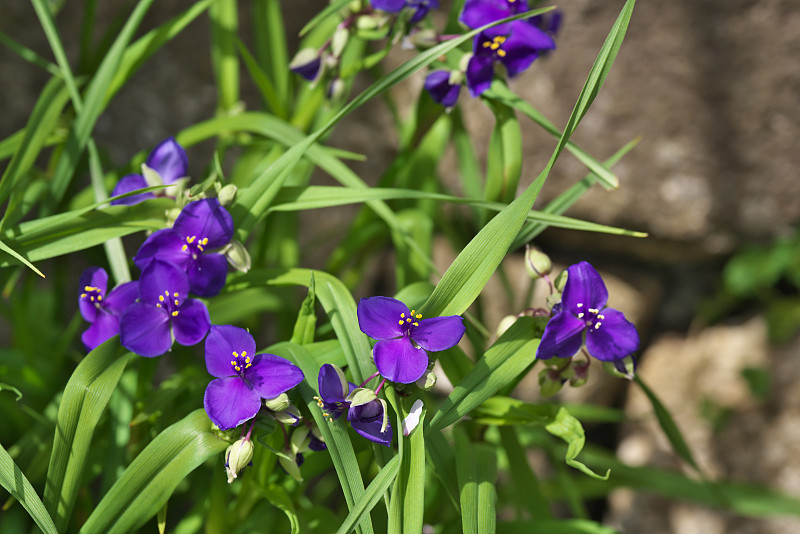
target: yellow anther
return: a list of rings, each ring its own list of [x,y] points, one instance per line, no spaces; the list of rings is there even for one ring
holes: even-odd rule
[[[173,317],[177,317],[179,315],[179,311],[176,310],[171,313],[171,314]]]
[[[179,301],[180,300],[176,299],[175,298],[174,303],[176,306],[179,305]]]
[[[239,354],[235,351],[233,351],[232,354],[235,358],[238,358],[239,356]]]
[[[401,313],[401,317],[400,315],[401,318],[405,318],[405,313]]]
[[[583,303],[577,303],[577,307],[579,308],[583,307]]]
[[[583,312],[579,312],[577,316],[580,320],[581,319],[583,318],[585,314]]]
[[[401,319],[400,321],[399,319],[399,325],[403,325],[404,323],[405,322]]]
[[[234,360],[232,360],[231,363],[232,366],[236,366],[236,361]]]
[[[409,323],[413,320],[411,318],[407,318],[406,321],[408,323]]]
[[[173,295],[173,296],[177,298],[178,296],[179,298],[179,294],[178,292],[174,292]]]
[[[597,331],[601,325],[600,321],[599,323],[598,321],[596,324],[595,322],[595,327],[594,327]]]
[[[91,286],[88,286],[88,285],[84,287],[85,292],[86,291],[91,291],[95,289]]]
[[[500,57],[505,57],[506,55],[506,51],[501,49],[502,50],[497,50],[497,55]]]
[[[241,371],[241,367],[237,365],[236,367],[235,365],[235,369],[237,372]]]
[[[605,319],[604,315],[600,314],[598,314],[597,317],[598,319],[603,320]]]
[[[414,322],[413,324],[414,326],[418,326],[420,325],[416,322]]]
[[[87,294],[86,293],[82,293],[80,296],[82,297],[80,298],[86,298],[87,296]]]
[[[101,301],[103,297],[101,296],[103,295],[98,295],[97,298],[98,301]]]
[[[190,244],[194,242],[196,238],[196,236],[186,237],[187,242]]]
[[[482,44],[483,47],[486,48],[490,47],[491,45],[492,44],[488,41],[484,41]]]
[[[246,369],[252,366],[252,364],[251,363],[247,363],[245,367],[245,369]]]
[[[197,245],[198,250],[201,252],[203,252],[204,251],[203,246],[199,245]]]
[[[164,294],[168,297],[169,295],[169,291],[167,290],[166,289]]]
[[[247,356],[247,352],[246,351],[242,351],[241,355],[242,357],[246,357]]]
[[[188,247],[184,244],[181,249],[184,252],[186,252]]]
[[[252,360],[248,357],[245,358],[245,363],[249,364],[251,361]],[[244,351],[243,353],[243,357],[245,355]]]
[[[417,314],[416,317],[417,319],[421,319],[422,318],[422,314]]]
[[[161,304],[159,303],[156,304],[157,307],[161,308]]]
[[[416,312],[415,310],[412,310],[411,313],[412,317]]]
[[[164,300],[165,300],[163,295],[159,295],[159,300],[160,302],[164,302]]]
[[[495,50],[499,49],[500,45],[500,43],[496,42],[494,42],[490,44],[490,48],[493,50]]]
[[[208,241],[208,238],[203,238],[200,244],[204,245],[203,246],[207,245]]]
[[[323,417],[327,418],[331,416],[326,412],[323,412]]]

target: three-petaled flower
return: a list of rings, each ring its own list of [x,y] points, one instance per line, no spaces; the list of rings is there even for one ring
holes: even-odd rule
[[[514,77],[528,68],[543,51],[555,49],[555,43],[551,36],[528,20],[517,20],[511,22],[500,24],[478,34],[473,40],[473,55],[467,66],[466,73],[467,86],[472,97],[476,97],[490,87],[494,74],[494,62],[500,63],[505,67],[509,77]],[[528,7],[527,2],[520,0],[467,0],[459,20],[470,28],[478,28],[486,24],[526,11]]]
[[[323,415],[331,420],[337,419],[342,413],[347,412],[347,420],[358,434],[367,439],[383,445],[390,446],[392,438],[392,429],[387,417],[384,404],[377,397],[362,404],[363,400],[354,398],[353,394],[360,389],[347,381],[342,370],[333,364],[324,364],[320,369],[318,380],[318,387],[320,396],[316,398],[318,404],[323,411]],[[367,400],[371,395],[363,395]]]
[[[185,272],[175,264],[155,258],[143,271],[138,284],[138,301],[128,307],[120,318],[120,340],[122,345],[132,352],[145,357],[153,357],[162,355],[170,349],[174,338],[179,344],[187,346],[199,343],[207,334],[211,325],[209,313],[204,303],[196,299],[187,298],[189,291],[189,281]]]
[[[80,289],[79,306],[82,317],[92,325],[82,333],[81,339],[87,349],[91,351],[105,341],[119,333],[119,316],[138,298],[138,281],[123,283],[107,293],[108,275],[106,271],[99,267],[89,267],[82,274],[79,284]]]
[[[151,186],[162,185],[172,185],[188,175],[188,160],[185,150],[172,136],[159,143],[151,152],[142,167],[142,174],[130,174],[123,176],[115,186],[111,194],[112,197]],[[127,205],[132,205],[157,196],[152,192],[146,192],[111,201],[112,205],[122,204]]]
[[[227,277],[227,259],[221,254],[209,252],[228,243],[233,235],[233,221],[231,216],[217,199],[204,199],[187,203],[171,227],[159,230],[150,235],[142,245],[134,258],[134,262],[142,271],[154,259],[162,259],[176,264],[187,272],[192,293],[206,297],[217,295],[224,285]]]
[[[401,383],[413,383],[425,374],[428,364],[428,356],[426,351],[439,351],[449,349],[459,342],[465,331],[463,320],[460,316],[449,316],[425,319],[414,310],[410,310],[401,302],[392,298],[379,296],[360,300],[357,309],[360,330],[377,341],[373,349],[373,353],[376,366],[382,376],[391,381]]]
[[[605,285],[597,271],[586,261],[568,267],[568,276],[559,308],[554,308],[555,314],[546,326],[537,351],[537,359],[548,359],[552,357],[571,357],[580,349],[584,341],[584,331],[586,347],[590,355],[602,361],[613,361],[623,359],[639,348],[639,337],[635,326],[625,318],[622,312],[606,307],[608,293]]]
[[[459,95],[461,84],[454,81],[453,71],[445,70],[435,70],[428,74],[424,83],[424,87],[429,93],[434,101],[446,108],[452,108],[456,103]],[[462,78],[462,75],[456,71],[458,78]]]
[[[229,325],[213,325],[205,343],[205,359],[208,372],[216,378],[209,383],[204,393],[204,407],[211,421],[222,430],[233,428],[255,417],[262,404],[261,399],[272,399],[294,387],[303,380],[303,373],[298,367],[281,357],[267,353],[257,354],[254,338],[244,329]]]

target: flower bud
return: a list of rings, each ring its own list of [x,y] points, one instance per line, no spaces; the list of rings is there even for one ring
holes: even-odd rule
[[[345,28],[338,28],[334,33],[331,39],[331,52],[333,56],[337,57],[341,57],[350,35],[349,31]]]
[[[251,258],[244,244],[239,241],[234,239],[226,247],[223,252],[229,264],[235,269],[243,273],[245,273],[249,271],[251,267]]]
[[[285,393],[281,393],[280,395],[274,398],[264,400],[265,405],[269,410],[277,412],[286,410],[291,404],[289,401],[288,395]]]
[[[554,283],[555,289],[560,292],[562,292],[566,284],[568,276],[568,271],[565,269],[555,278]]]
[[[625,378],[629,380],[633,380],[636,369],[636,361],[631,355],[618,360],[603,362],[603,367],[608,373],[621,378]]]
[[[328,100],[335,104],[343,100],[346,95],[346,85],[341,78],[334,78],[330,83],[326,92],[326,96]]]
[[[407,417],[402,422],[402,431],[404,436],[408,436],[419,424],[424,406],[423,402],[419,398],[413,404]]]
[[[590,361],[578,361],[571,364],[572,376],[568,378],[570,386],[575,387],[580,387],[586,384],[590,365]]]
[[[437,376],[433,370],[429,369],[421,378],[417,380],[415,384],[421,389],[427,391],[433,388],[437,381]]]
[[[426,49],[435,46],[438,42],[438,36],[436,31],[432,29],[422,29],[414,32],[409,36],[407,41],[414,47]]]
[[[309,81],[314,81],[318,76],[320,72],[321,60],[319,51],[313,48],[304,48],[299,50],[292,60],[288,65],[289,69]]]
[[[248,439],[243,438],[238,440],[227,448],[226,453],[226,461],[225,465],[229,485],[236,478],[239,472],[251,463],[254,451],[254,445],[252,441]]]
[[[539,379],[540,391],[543,397],[549,397],[559,393],[566,380],[561,377],[561,370],[551,367],[545,367],[539,374]]]
[[[228,184],[220,188],[217,195],[218,200],[223,207],[227,207],[231,205],[235,198],[238,188],[233,184]]]
[[[278,459],[279,465],[283,468],[286,473],[297,481],[302,483],[303,479],[299,467],[302,465],[304,458],[301,453],[291,454],[284,451],[283,454],[278,455]]]
[[[529,275],[533,280],[549,274],[552,269],[552,263],[549,257],[538,249],[534,247],[527,246],[525,256],[525,267]]]
[[[499,337],[514,324],[517,320],[517,316],[509,315],[502,318],[498,324],[496,331],[496,335]]]

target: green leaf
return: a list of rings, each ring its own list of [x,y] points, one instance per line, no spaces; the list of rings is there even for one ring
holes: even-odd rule
[[[315,301],[315,282],[313,273],[312,273],[307,296],[303,301],[295,325],[292,337],[289,341],[301,345],[305,345],[313,343],[316,324]]]
[[[566,408],[562,407],[558,410],[553,420],[545,425],[545,429],[551,434],[560,438],[568,444],[565,460],[568,465],[579,470],[590,477],[607,480],[610,474],[610,468],[604,476],[598,475],[584,464],[576,460],[576,458],[583,448],[585,443],[585,434],[580,422],[571,415]]]
[[[576,519],[542,520],[532,519],[523,521],[499,522],[497,530],[498,534],[516,534],[522,532],[529,534],[622,534],[613,528],[601,525],[593,521],[581,519]]]
[[[352,531],[353,528],[364,515],[374,508],[381,498],[387,491],[389,487],[396,479],[399,469],[400,458],[397,454],[384,466],[368,486],[362,498],[350,512],[345,520],[337,531],[337,534],[346,534]]]
[[[59,531],[66,531],[82,481],[94,432],[111,396],[121,377],[128,359],[127,351],[119,345],[119,338],[115,336],[91,351],[79,364],[68,381],[59,406],[55,435],[47,475],[44,497],[44,501],[54,520]]]
[[[658,422],[671,444],[676,453],[682,458],[699,473],[700,469],[694,458],[690,449],[670,413],[663,405],[655,394],[643,381],[639,375],[635,375],[634,382],[640,387],[647,397],[653,407]]]
[[[208,459],[223,452],[230,443],[218,438],[212,428],[212,423],[203,409],[198,409],[162,431],[131,463],[93,511],[80,530],[81,534],[106,534],[134,532],[163,508],[176,487],[190,473]],[[223,460],[220,456],[220,469]]]
[[[443,403],[430,422],[430,429],[440,430],[454,423],[471,412],[527,368],[535,359],[539,339],[534,337],[536,319],[529,317],[522,317],[515,322],[486,352],[478,361],[470,372],[455,387],[453,391]]]
[[[40,498],[31,484],[3,446],[0,444],[0,484],[7,491],[22,505],[41,530],[47,534],[57,534],[58,531]]]
[[[318,24],[332,15],[338,12],[350,3],[351,0],[335,0],[332,2],[316,15],[303,27],[299,33],[300,37],[304,36]]]
[[[386,395],[397,413],[397,426],[394,430],[399,444],[400,469],[393,488],[389,508],[389,533],[402,533],[413,534],[422,532],[425,500],[425,440],[423,424],[419,424],[413,431],[410,436],[403,436],[402,421],[408,416],[411,406],[421,396],[417,394],[407,397],[397,397],[393,387],[386,387]],[[425,409],[423,408],[420,422],[424,421]]]
[[[339,479],[348,509],[352,511],[364,498],[365,493],[363,481],[349,436],[344,421],[331,421],[324,418],[315,398],[318,373],[320,366],[307,350],[298,345],[290,343],[280,343],[270,348],[273,353],[291,360],[302,370],[305,378],[298,388],[317,426],[322,434],[335,469]],[[364,515],[358,524],[363,534],[374,532],[369,515]]]
[[[496,530],[496,495],[495,486],[497,479],[497,460],[495,450],[489,443],[471,443],[465,432],[458,428],[455,434],[455,455],[458,460],[456,464],[460,497],[463,534],[494,534]]]
[[[270,484],[266,488],[262,488],[261,491],[265,498],[274,506],[282,510],[289,520],[291,534],[301,534],[300,523],[294,504],[290,496],[283,487],[274,484]]]
[[[218,110],[224,113],[228,113],[236,107],[239,101],[239,65],[237,53],[236,36],[238,32],[238,9],[236,0],[216,0],[209,8],[209,17],[211,24],[211,56],[218,94]]]
[[[502,447],[506,455],[508,463],[508,473],[513,484],[512,489],[516,504],[518,517],[527,512],[538,521],[552,518],[548,500],[544,496],[538,480],[530,466],[526,452],[521,446],[515,428],[505,426],[499,428]]]

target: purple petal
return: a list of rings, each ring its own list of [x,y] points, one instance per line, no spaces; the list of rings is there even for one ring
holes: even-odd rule
[[[92,290],[86,288],[98,288],[100,296],[105,296],[107,287],[108,277],[107,273],[102,267],[90,267],[84,270],[79,280],[79,295],[87,294]],[[93,322],[96,318],[99,312],[98,308],[93,301],[79,296],[79,309],[82,316],[87,322]]]
[[[318,379],[318,391],[324,402],[331,403],[344,402],[346,394],[344,390],[347,385],[346,380],[343,384],[340,374],[332,364],[323,364],[320,369]]]
[[[404,333],[399,324],[401,314],[410,314],[409,309],[401,302],[393,298],[378,296],[359,300],[357,308],[357,315],[361,331],[374,339],[382,340],[394,338],[400,336]]]
[[[602,361],[611,361],[623,358],[631,354],[639,348],[639,337],[635,326],[624,317],[623,313],[614,309],[606,308],[601,311],[602,319],[598,316],[594,326],[587,330],[586,345],[590,355]]]
[[[170,331],[169,317],[164,310],[141,302],[137,302],[131,305],[122,315],[119,320],[120,330],[120,339],[122,346],[134,353],[146,357],[153,357],[162,355],[169,350],[172,344],[172,339]]]
[[[188,159],[185,151],[181,145],[176,141],[174,137],[169,137],[163,141],[152,150],[145,163],[149,167],[159,173],[162,179],[163,183],[168,185],[188,175]]]
[[[81,339],[88,351],[92,350],[107,340],[119,333],[119,318],[102,310],[97,316],[88,329],[81,334]]]
[[[207,297],[216,296],[224,286],[227,277],[228,263],[226,258],[222,254],[212,253],[206,253],[197,257],[196,260],[189,262],[187,272],[190,284],[190,291],[198,296]]]
[[[375,345],[373,351],[376,366],[381,375],[388,380],[399,383],[411,383],[416,381],[425,373],[428,363],[427,353],[423,349],[413,347],[407,338],[378,341]]]
[[[490,87],[493,77],[494,71],[493,60],[491,56],[486,56],[474,55],[468,62],[466,74],[467,85],[470,95],[474,98],[478,96]],[[475,37],[477,41],[479,36]]]
[[[563,311],[552,318],[547,324],[539,345],[537,351],[537,359],[548,359],[552,357],[571,357],[579,350],[583,342],[582,334],[586,327],[585,322],[579,319],[568,312]]]
[[[524,21],[516,21],[509,24],[510,34],[503,47],[507,54],[498,60],[505,66],[510,77],[515,76],[528,68],[534,60],[538,58],[540,50],[555,49],[555,43],[551,37],[541,30]]]
[[[185,271],[191,258],[191,254],[183,251],[184,240],[172,229],[166,228],[157,231],[150,235],[141,246],[133,260],[135,265],[142,271],[147,267],[154,258],[156,258],[173,263]]]
[[[194,345],[202,341],[208,332],[211,326],[210,316],[207,307],[202,301],[195,299],[187,299],[182,303],[177,316],[173,317],[172,322],[173,333],[176,341],[180,344],[186,346]]]
[[[173,225],[173,229],[181,238],[195,236],[200,240],[205,238],[209,241],[204,247],[208,249],[218,248],[228,243],[233,235],[233,220],[228,211],[222,207],[217,199],[204,199],[188,203],[183,209]]]
[[[434,101],[448,108],[454,106],[457,101],[461,87],[460,84],[450,84],[450,71],[444,70],[437,70],[432,72],[426,77],[425,84],[425,88],[429,93]]]
[[[459,20],[468,27],[474,29],[478,28],[487,24],[510,16],[512,12],[507,1],[503,0],[467,0],[460,16]]]
[[[363,437],[371,441],[387,446],[391,446],[392,436],[393,436],[392,431],[391,424],[388,423],[384,432],[381,432],[382,424],[382,417],[378,417],[377,419],[362,421],[355,421],[351,422],[351,425],[356,432]]]
[[[308,81],[314,81],[319,74],[321,65],[321,58],[319,54],[309,61],[304,63],[292,65],[289,66],[290,70],[303,77]]]
[[[463,320],[460,316],[447,316],[443,317],[424,319],[419,321],[419,326],[413,328],[411,332],[411,337],[419,346],[427,351],[439,351],[448,349],[456,345],[462,337],[465,331]]]
[[[112,290],[103,301],[105,309],[111,313],[118,316],[122,314],[125,310],[129,306],[135,302],[139,295],[138,280],[121,284]]]
[[[159,301],[159,297],[168,292],[170,296],[178,292],[178,299],[182,301],[187,298],[189,291],[189,282],[186,274],[179,266],[155,257],[142,272],[139,283],[139,290],[140,300],[150,306],[155,306]]]
[[[565,285],[561,301],[564,309],[575,315],[581,312],[585,313],[588,308],[603,309],[607,303],[608,295],[606,287],[597,271],[588,262],[580,262],[569,267],[567,281]]]
[[[406,5],[406,0],[369,0],[373,8],[387,12],[393,13],[401,11]]]
[[[214,377],[224,377],[236,374],[231,364],[233,353],[241,354],[245,353],[255,355],[256,345],[252,336],[245,329],[230,325],[213,325],[205,341],[205,359],[208,372]]]
[[[111,193],[111,197],[117,196],[125,193],[149,187],[144,177],[138,174],[129,174],[122,177],[117,183]],[[157,196],[152,192],[146,192],[119,199],[113,200],[109,203],[112,205],[133,205]]]
[[[262,398],[271,399],[285,392],[299,384],[304,378],[302,371],[286,359],[272,354],[259,354],[254,358],[252,366],[245,370],[245,378]]]
[[[204,407],[211,421],[222,430],[234,428],[242,423],[251,419],[258,413],[261,403],[259,395],[244,380],[237,376],[218,378],[211,381],[205,390],[204,399]]]

